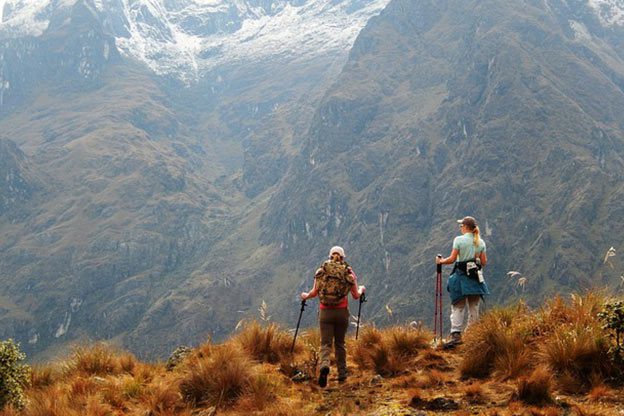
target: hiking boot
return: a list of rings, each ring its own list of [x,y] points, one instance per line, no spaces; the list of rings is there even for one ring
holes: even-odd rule
[[[318,381],[319,386],[322,388],[326,387],[327,383],[327,378],[330,370],[329,367],[323,367],[320,369],[320,373]]]
[[[343,384],[347,381],[347,377],[346,375],[344,376],[339,376],[338,379],[339,384]]]
[[[450,340],[445,343],[442,345],[442,349],[452,349],[462,343],[461,334],[460,332],[452,332],[451,335]]]

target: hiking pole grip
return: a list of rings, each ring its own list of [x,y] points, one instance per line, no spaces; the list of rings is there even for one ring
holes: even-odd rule
[[[441,273],[442,271],[442,264],[436,264],[436,269],[437,273]],[[435,257],[442,258],[442,256],[443,255],[439,254]]]
[[[290,352],[293,353],[294,351],[297,336],[303,312],[304,312],[306,304],[306,300],[305,299],[301,301],[301,307],[299,316],[294,336],[293,341]]]

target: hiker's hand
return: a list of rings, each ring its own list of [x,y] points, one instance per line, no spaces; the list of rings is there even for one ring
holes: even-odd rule
[[[307,300],[309,293],[307,292],[302,292],[300,295],[301,299],[303,300]]]
[[[443,258],[440,256],[436,256],[436,264],[442,264],[442,262]]]
[[[365,293],[366,289],[367,288],[363,285],[362,284],[359,288],[359,292],[360,296]]]

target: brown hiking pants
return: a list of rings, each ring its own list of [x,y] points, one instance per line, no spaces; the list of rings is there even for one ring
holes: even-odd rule
[[[333,342],[335,349],[335,354],[338,370],[338,378],[346,378],[347,374],[346,355],[345,339],[349,324],[350,314],[348,308],[341,308],[339,309],[320,309],[320,313],[319,317],[321,341],[320,367],[330,367],[330,358]]]

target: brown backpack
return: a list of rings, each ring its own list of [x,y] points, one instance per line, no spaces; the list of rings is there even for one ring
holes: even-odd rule
[[[320,302],[325,305],[330,306],[337,306],[349,292],[352,286],[355,282],[353,276],[350,271],[350,266],[345,262],[338,262],[331,260],[326,260],[317,271],[315,275]]]

